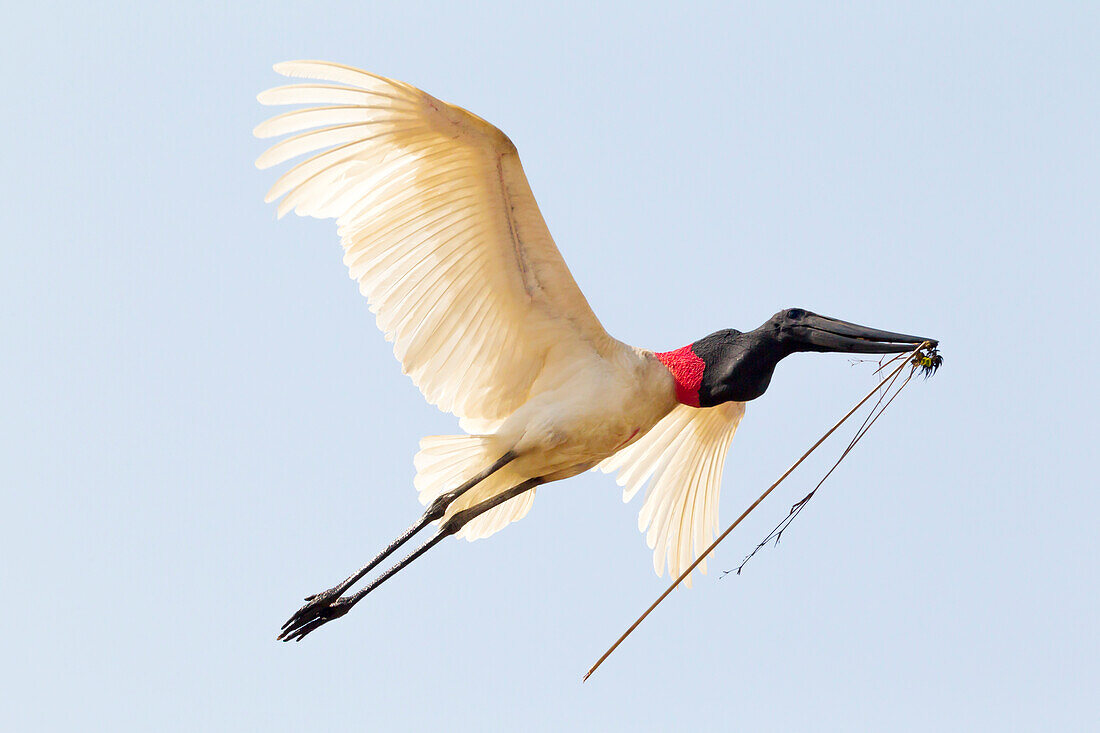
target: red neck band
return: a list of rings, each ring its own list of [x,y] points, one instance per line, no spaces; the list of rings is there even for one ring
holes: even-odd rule
[[[677,400],[681,403],[699,408],[699,391],[705,367],[705,362],[693,352],[690,344],[674,351],[655,353],[656,357],[665,365],[675,380]]]

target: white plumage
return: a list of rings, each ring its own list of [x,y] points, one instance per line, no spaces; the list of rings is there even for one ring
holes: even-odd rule
[[[617,483],[624,487],[623,500],[628,503],[642,487],[649,484],[639,516],[638,529],[646,533],[647,545],[654,550],[654,570],[660,577],[667,561],[671,577],[677,577],[713,540],[719,529],[718,505],[722,473],[728,449],[744,411],[744,403],[734,402],[703,409],[682,405],[677,406],[641,439],[601,462],[599,468],[606,473],[618,471]],[[706,573],[706,560],[699,565],[700,572]],[[690,576],[684,581],[690,586]]]
[[[718,526],[718,495],[727,448],[745,409],[741,401],[703,409],[678,404],[672,375],[652,352],[624,345],[606,333],[577,286],[548,232],[511,141],[490,123],[408,85],[344,66],[314,60],[276,64],[277,73],[315,81],[268,90],[258,96],[263,105],[310,105],[272,118],[255,128],[257,137],[287,136],[256,160],[261,169],[313,153],[278,178],[266,200],[282,198],[277,212],[336,219],[349,273],[360,287],[403,368],[431,403],[458,416],[469,435],[427,437],[416,456],[416,486],[422,503],[430,503],[511,451],[518,457],[449,505],[448,518],[532,477],[555,481],[591,468],[617,472],[627,502],[649,482],[638,524],[654,553],[654,570],[678,575],[714,537]],[[471,540],[489,535],[527,514],[534,497],[533,488],[468,522],[460,533]]]

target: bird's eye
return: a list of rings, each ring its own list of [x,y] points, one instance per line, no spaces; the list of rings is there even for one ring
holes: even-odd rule
[[[804,311],[800,309],[789,309],[786,313],[787,318],[794,320],[800,319],[804,315]]]

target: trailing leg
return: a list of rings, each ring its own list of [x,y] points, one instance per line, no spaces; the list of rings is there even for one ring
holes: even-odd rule
[[[487,500],[454,514],[441,525],[434,536],[404,558],[392,566],[352,596],[335,599],[311,616],[302,616],[300,612],[284,625],[284,630],[278,638],[284,641],[299,641],[314,630],[329,621],[344,615],[366,595],[437,544],[443,539],[458,532],[468,522],[487,511],[543,483],[542,478],[534,478],[523,482],[514,487]]]
[[[323,617],[326,609],[347,592],[352,586],[411,538],[431,522],[443,517],[451,503],[517,457],[512,451],[508,452],[490,466],[457,488],[441,495],[434,500],[418,520],[366,564],[339,584],[325,591],[306,597],[306,602],[282,627],[282,633],[276,638],[283,640],[294,629],[311,620]]]

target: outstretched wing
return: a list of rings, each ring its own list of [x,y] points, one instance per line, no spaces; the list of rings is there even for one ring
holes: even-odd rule
[[[266,196],[268,202],[283,196],[277,212],[336,219],[348,266],[403,367],[430,402],[467,420],[490,424],[507,416],[531,396],[533,384],[545,369],[566,368],[578,349],[605,355],[613,343],[572,278],[545,225],[511,141],[495,127],[467,111],[445,103],[409,85],[349,67],[318,61],[293,61],[274,66],[282,75],[327,81],[280,87],[259,94],[260,103],[312,105],[271,118],[254,129],[258,138],[291,134],[261,155],[256,164],[262,169],[304,154],[321,151],[282,174]]]
[[[638,441],[600,463],[599,468],[605,472],[618,471],[617,483],[624,487],[623,502],[628,502],[648,482],[648,487],[639,517],[639,530],[646,532],[647,545],[654,550],[654,570],[661,576],[667,559],[670,576],[677,577],[713,540],[719,530],[718,507],[722,473],[729,445],[744,413],[744,403],[734,402],[703,409],[679,405]],[[706,573],[705,560],[698,568]]]

